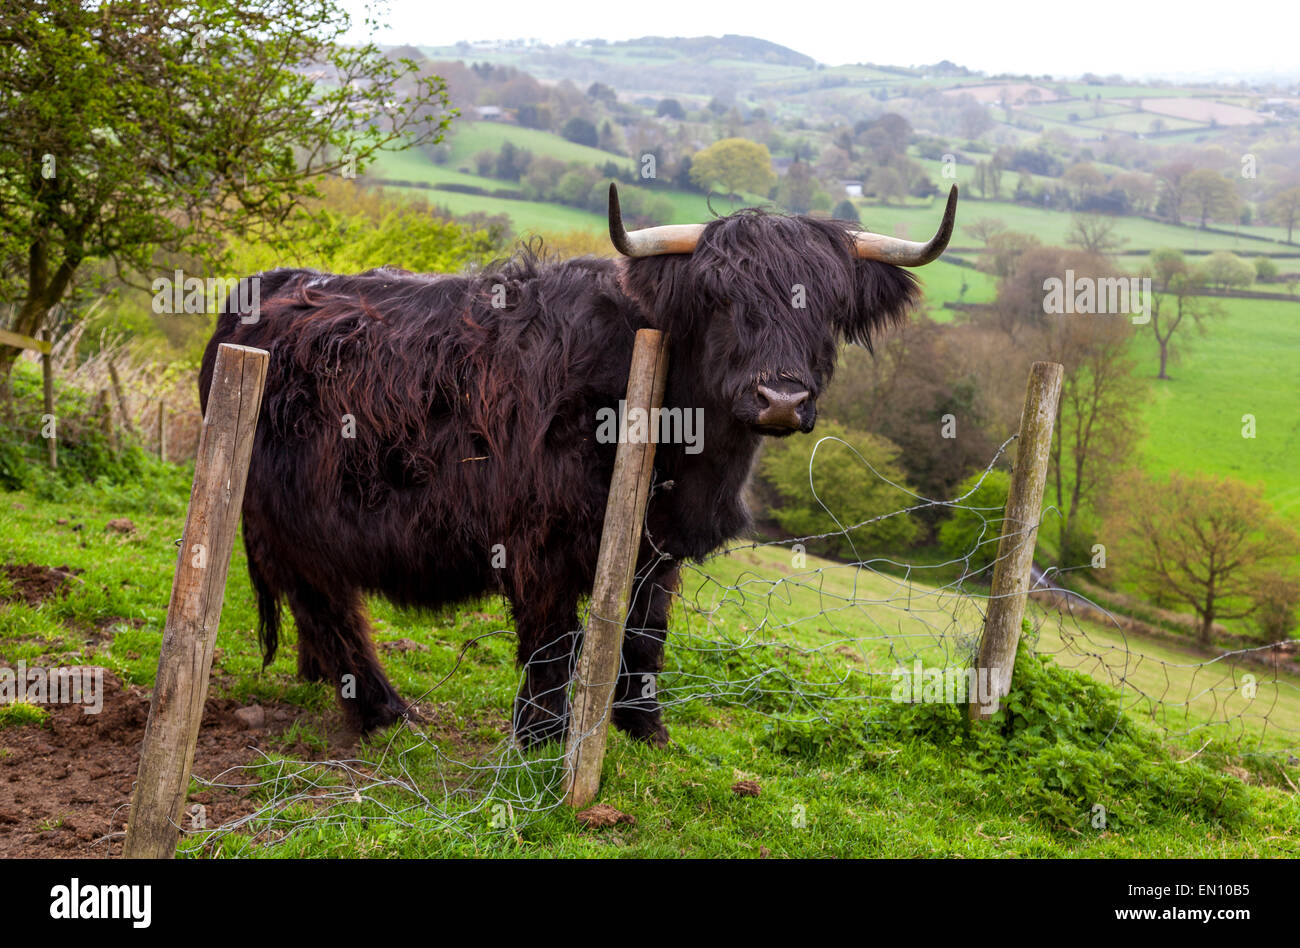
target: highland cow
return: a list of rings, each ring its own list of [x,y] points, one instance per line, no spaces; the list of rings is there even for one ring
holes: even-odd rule
[[[955,187],[936,237],[923,244],[862,232],[843,222],[747,210],[700,225],[624,230],[614,187],[610,187],[610,233],[621,258],[545,262],[529,250],[471,275],[429,275],[384,268],[349,277],[285,268],[258,275],[261,308],[254,314],[228,301],[204,356],[199,383],[205,406],[218,344],[230,342],[268,350],[269,370],[243,505],[244,539],[266,663],[275,655],[284,599],[297,622],[299,675],[338,688],[347,719],[361,733],[391,724],[410,710],[379,666],[362,597],[376,593],[402,605],[431,608],[500,593],[510,605],[524,677],[513,711],[514,734],[524,746],[564,736],[572,657],[580,639],[579,602],[591,590],[616,444],[597,434],[598,421],[624,398],[635,332],[648,326],[668,332],[669,371],[663,406],[702,419],[702,442],[659,444],[612,719],[628,735],[662,745],[668,738],[651,679],[662,670],[669,606],[681,561],[698,561],[745,532],[750,521],[741,495],[761,438],[813,430],[818,397],[832,379],[840,341],[862,344],[910,312],[920,292],[907,268],[934,261],[948,243],[955,216]]]

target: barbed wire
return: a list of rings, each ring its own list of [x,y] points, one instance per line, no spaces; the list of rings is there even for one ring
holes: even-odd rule
[[[857,449],[838,438],[819,439],[808,462],[810,494],[838,529],[822,533],[732,544],[704,564],[680,563],[666,650],[655,696],[668,716],[693,706],[738,708],[783,724],[829,723],[844,705],[861,705],[864,733],[903,669],[963,671],[973,667],[991,593],[977,583],[1018,542],[1029,542],[1037,527],[1013,533],[990,565],[973,570],[975,553],[1002,536],[1002,509],[967,504],[1002,459],[1014,437],[1001,444],[972,487],[953,499],[928,499],[882,475]],[[441,730],[431,721],[409,720],[355,759],[295,760],[258,750],[259,760],[195,780],[205,789],[240,791],[258,801],[251,812],[215,827],[184,826],[179,852],[208,851],[234,833],[251,845],[275,845],[304,830],[381,823],[386,826],[445,832],[469,840],[512,836],[564,803],[565,750],[557,741],[527,750],[506,732],[492,745],[467,751],[458,734]],[[1300,715],[1282,703],[1300,700],[1300,678],[1282,667],[1280,656],[1299,640],[1235,648],[1197,659],[1185,644],[1132,633],[1126,619],[1054,580],[1070,570],[1051,568],[1036,577],[1027,614],[1032,629],[1021,641],[1031,652],[1114,687],[1125,712],[1172,744],[1216,740],[1244,755],[1280,756],[1294,761],[1300,742]],[[860,558],[856,541],[883,519],[943,508],[973,513],[982,524],[970,549],[941,563],[912,563],[889,557]],[[916,502],[846,526],[819,496],[813,472],[816,453],[827,440],[841,441],[875,478]],[[486,638],[515,633],[504,627],[467,639],[446,673],[412,703],[424,709],[457,674],[471,650]],[[852,562],[808,561],[807,546],[836,539],[849,543]],[[633,601],[645,594],[665,553],[635,575]],[[565,692],[575,675],[581,630],[571,631],[566,661]],[[675,736],[675,750],[705,761],[712,758]],[[516,684],[521,690],[529,667],[540,655],[517,671]],[[654,629],[628,628],[626,635],[663,635]],[[615,702],[611,713],[636,702]]]

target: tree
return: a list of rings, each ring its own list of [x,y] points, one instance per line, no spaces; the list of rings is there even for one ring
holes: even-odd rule
[[[1224,289],[1249,287],[1253,283],[1255,276],[1255,269],[1253,265],[1229,251],[1216,251],[1208,256],[1199,270],[1207,284]]]
[[[1002,230],[993,233],[986,238],[986,246],[977,263],[977,268],[983,272],[990,273],[1002,280],[1011,276],[1026,253],[1039,247],[1041,242],[1034,235],[1010,230]],[[1029,319],[1032,323],[1041,317],[1041,304],[1042,288],[1040,284],[1036,289],[1030,291],[1030,296],[1037,300],[1037,304],[1029,308]]]
[[[1268,214],[1271,221],[1278,226],[1285,227],[1287,231],[1286,243],[1291,243],[1295,226],[1300,220],[1300,187],[1293,187],[1282,191],[1273,197],[1268,204]]]
[[[686,119],[686,112],[678,100],[671,98],[667,98],[659,101],[656,107],[656,115],[660,117],[665,117],[680,120]]]
[[[450,120],[445,84],[412,62],[389,59],[373,44],[343,45],[352,21],[337,0],[266,0],[257,4],[220,0],[195,4],[172,0],[113,5],[54,0],[35,6],[7,5],[0,15],[0,270],[0,301],[15,307],[12,329],[32,336],[91,261],[105,261],[126,279],[148,278],[162,253],[193,259],[213,270],[227,257],[225,235],[235,233],[284,243],[284,224],[318,193],[314,181],[327,173],[359,173],[382,151],[424,146],[438,141]],[[4,385],[19,350],[0,346],[0,385]]]
[[[1099,193],[1105,188],[1106,182],[1105,176],[1091,164],[1086,162],[1080,162],[1070,167],[1062,176],[1062,182],[1069,190],[1076,206],[1082,205],[1090,197]]]
[[[693,155],[690,171],[691,180],[702,188],[708,189],[721,186],[728,195],[747,191],[766,196],[777,179],[771,167],[771,157],[766,146],[740,138],[728,138],[720,140]]]
[[[1202,645],[1211,646],[1215,621],[1251,616],[1268,603],[1267,576],[1288,569],[1288,558],[1300,553],[1300,540],[1263,499],[1262,489],[1231,478],[1202,474],[1185,475],[1175,472],[1165,484],[1134,471],[1122,477],[1106,532],[1115,549],[1109,560],[1119,572],[1132,579],[1145,594],[1177,599],[1191,607],[1199,620],[1197,637]]]
[[[594,123],[587,119],[580,116],[574,116],[566,121],[561,131],[562,137],[571,142],[597,148],[599,142],[599,133]]]
[[[794,213],[805,214],[811,209],[814,192],[817,190],[817,184],[808,165],[804,163],[794,163],[780,179],[777,190],[777,202]]]
[[[987,582],[991,581],[993,564],[996,560],[1010,482],[1010,475],[1001,470],[981,471],[970,474],[956,489],[956,496],[962,498],[959,505],[954,507],[950,518],[941,525],[938,536],[941,549],[952,560],[966,560],[965,575],[978,577]]]
[[[1184,180],[1196,167],[1189,162],[1179,161],[1161,166],[1156,173],[1158,183],[1160,200],[1158,205],[1175,224],[1181,220],[1184,195]]]
[[[1150,255],[1146,274],[1152,281],[1150,325],[1157,341],[1159,352],[1159,365],[1158,380],[1168,380],[1167,367],[1172,353],[1171,340],[1185,319],[1190,319],[1199,331],[1203,331],[1203,319],[1219,312],[1218,306],[1211,298],[1200,295],[1202,277],[1200,272],[1189,269],[1180,251],[1166,248],[1153,251]]]
[[[1000,162],[996,159],[985,161],[977,162],[974,169],[973,187],[980,192],[982,197],[996,199],[1000,196],[1002,169]]]
[[[1124,194],[1128,204],[1134,211],[1141,213],[1148,210],[1156,192],[1156,182],[1151,175],[1137,172],[1126,172],[1115,175],[1111,182],[1112,186]]]
[[[1007,231],[1007,225],[1000,218],[981,217],[966,225],[966,232],[980,241],[987,247],[991,239],[996,235]]]
[[[1279,570],[1271,570],[1261,575],[1257,581],[1255,600],[1257,608],[1251,619],[1262,640],[1272,643],[1283,642],[1297,626],[1297,609],[1300,605],[1300,583],[1294,576]]]
[[[1254,259],[1253,263],[1255,270],[1255,278],[1260,282],[1271,282],[1277,278],[1279,270],[1277,265],[1271,258],[1264,256],[1259,256]]]
[[[784,531],[800,537],[831,533],[825,542],[833,554],[857,560],[879,550],[897,550],[913,543],[920,531],[915,519],[901,511],[912,504],[915,498],[885,481],[906,486],[906,477],[898,463],[899,448],[881,436],[851,431],[833,422],[819,424],[816,437],[768,440],[760,464],[761,475],[781,500],[770,512]]]
[[[905,183],[898,171],[891,167],[877,168],[871,175],[870,184],[882,204],[889,204],[891,199],[902,200],[906,197],[907,191]]]
[[[986,106],[977,102],[972,101],[962,107],[959,116],[959,122],[962,135],[967,139],[972,141],[979,138],[984,132],[993,127],[993,121],[989,115]]]
[[[1115,234],[1116,223],[1115,219],[1107,215],[1092,213],[1083,213],[1073,215],[1067,238],[1067,243],[1091,253],[1106,255],[1116,250],[1127,242],[1127,238]]]
[[[1204,230],[1210,217],[1220,218],[1231,215],[1240,201],[1231,183],[1219,173],[1208,169],[1198,169],[1189,173],[1183,181],[1183,191],[1187,202],[1199,217],[1200,227]]]
[[[845,198],[835,205],[831,213],[833,218],[840,220],[860,223],[860,217],[856,207],[851,200]]]
[[[1081,556],[1080,527],[1098,500],[1099,491],[1113,484],[1113,474],[1126,463],[1138,433],[1139,392],[1141,388],[1131,350],[1132,327],[1127,319],[1072,315],[1055,317],[1046,338],[1046,357],[1064,365],[1064,377],[1051,450],[1053,492],[1059,515],[1059,561],[1062,566],[1075,565]],[[1086,263],[1080,261],[1074,267],[1086,273]]]

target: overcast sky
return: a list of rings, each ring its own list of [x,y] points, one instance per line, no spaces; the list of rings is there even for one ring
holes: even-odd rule
[[[921,65],[946,59],[977,70],[1069,76],[1090,72],[1135,77],[1300,76],[1300,8],[1294,0],[1248,0],[1231,4],[1198,0],[1082,0],[1068,4],[1043,0],[976,1],[970,0],[901,0],[882,2],[733,0],[493,0],[485,3],[426,0],[388,0],[387,28],[375,36],[378,42],[444,46],[460,40],[535,38],[550,44],[582,38],[625,39],[648,35],[691,36],[739,33],[778,42],[830,65],[867,61],[897,65]],[[340,0],[359,20],[368,0]]]

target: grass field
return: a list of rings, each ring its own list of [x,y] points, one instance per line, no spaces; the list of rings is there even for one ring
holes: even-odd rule
[[[934,667],[959,661],[979,620],[978,601],[811,558],[796,570],[783,548],[742,549],[686,574],[661,688],[674,743],[657,751],[612,735],[601,799],[636,818],[636,825],[602,833],[582,829],[554,797],[559,775],[554,749],[524,756],[504,742],[514,687],[513,641],[503,607],[496,599],[437,615],[412,614],[375,601],[371,607],[386,669],[404,695],[419,696],[431,719],[418,735],[400,728],[355,747],[328,747],[334,701],[323,686],[296,682],[291,632],[275,663],[263,672],[251,630],[256,618],[240,550],[232,565],[213,672],[216,692],[248,701],[288,703],[306,710],[278,751],[238,779],[264,781],[259,800],[313,783],[312,795],[279,812],[279,836],[296,820],[300,829],[273,848],[241,831],[214,842],[218,854],[256,856],[576,855],[609,856],[1295,856],[1300,853],[1300,806],[1273,763],[1234,756],[1237,751],[1295,745],[1298,702],[1295,682],[1264,683],[1250,707],[1235,705],[1233,672],[1207,677],[1198,657],[1050,618],[1031,605],[1038,648],[1104,677],[1127,676],[1124,704],[1146,721],[1139,692],[1165,697],[1176,716],[1192,701],[1166,741],[1132,746],[1118,759],[1066,705],[1047,735],[1071,719],[1074,738],[1026,738],[1059,761],[1048,766],[1000,756],[987,733],[964,734],[960,709],[889,702],[890,670],[917,657]],[[0,496],[0,533],[10,562],[58,563],[84,571],[69,595],[40,605],[0,604],[0,647],[7,662],[101,663],[128,681],[148,687],[153,679],[185,498],[184,470],[154,483],[123,488],[83,488],[54,501],[23,492]],[[352,773],[295,762],[292,746],[352,759]],[[1141,789],[1125,774],[1137,767],[1158,768],[1142,778],[1174,781],[1161,794]],[[131,516],[138,531],[124,538],[104,531],[114,516]],[[1088,829],[1094,801],[1108,808],[1108,827]],[[731,787],[743,779],[759,784],[759,797],[738,796]],[[1216,733],[1224,737],[1189,764],[1177,764]],[[1224,718],[1233,723],[1181,737],[1176,733]],[[106,636],[88,647],[83,628],[104,628]]]
[[[525,148],[538,155],[546,155],[565,162],[580,162],[599,167],[609,161],[630,171],[634,165],[631,158],[572,142],[550,132],[490,121],[467,122],[462,120],[454,122],[448,140],[451,150],[450,167],[457,168],[467,165],[471,167],[474,155],[483,150],[498,151],[506,141],[520,148]]]
[[[1151,381],[1149,399],[1143,407],[1146,435],[1141,447],[1142,467],[1149,471],[1203,471],[1265,484],[1266,498],[1300,528],[1300,380],[1295,358],[1300,349],[1300,303],[1247,300],[1221,300],[1223,315],[1206,321],[1204,336],[1181,327],[1174,339],[1182,357],[1169,369],[1170,381]],[[1158,368],[1158,351],[1149,327],[1137,335],[1136,348],[1142,369],[1153,378]],[[1254,439],[1242,438],[1243,414],[1255,415],[1257,435]]]
[[[1162,247],[1173,247],[1181,249],[1231,250],[1248,257],[1295,251],[1293,247],[1274,242],[1244,239],[1231,234],[1220,234],[1186,226],[1181,227],[1136,217],[1118,217],[1116,232],[1129,240],[1126,246],[1146,250]],[[965,229],[979,218],[996,218],[1005,223],[1008,228],[1032,234],[1046,243],[1064,245],[1071,225],[1071,214],[1001,201],[986,201],[973,198],[968,189],[964,192],[953,240],[954,246],[977,247],[982,243]],[[905,206],[870,204],[860,204],[859,214],[865,224],[887,233],[906,228],[908,237],[917,240],[933,231],[941,205],[937,200],[932,205],[909,204]],[[1014,187],[1014,176],[1004,174],[1004,182]],[[1261,236],[1274,237],[1278,233],[1269,228]],[[1253,229],[1242,227],[1242,234],[1254,233]]]

